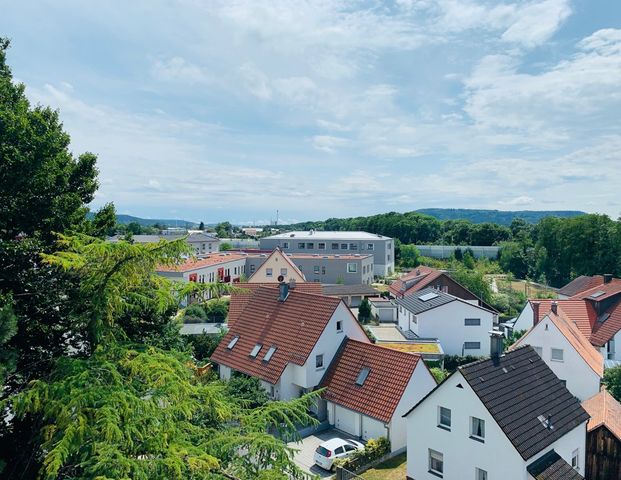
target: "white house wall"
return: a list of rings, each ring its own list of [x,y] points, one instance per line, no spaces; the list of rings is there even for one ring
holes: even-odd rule
[[[542,348],[542,358],[559,379],[566,381],[566,386],[571,393],[582,401],[586,400],[599,392],[600,386],[600,377],[594,372],[552,321],[546,317],[520,341],[520,345],[529,345]],[[551,360],[551,348],[558,348],[563,350],[563,362]]]
[[[460,301],[454,301],[416,315],[417,324],[413,324],[413,315],[405,309],[399,309],[399,325],[404,330],[411,326],[411,330],[421,337],[430,338],[438,338],[446,355],[462,355],[485,356],[490,354],[490,340],[489,331],[493,329],[494,319],[494,313],[468,303]],[[480,326],[465,326],[465,318],[481,318]],[[480,349],[463,350],[464,342],[480,342]]]
[[[524,308],[518,317],[513,327],[514,331],[521,331],[530,329],[533,325],[533,318],[534,314],[531,303],[527,302]]]

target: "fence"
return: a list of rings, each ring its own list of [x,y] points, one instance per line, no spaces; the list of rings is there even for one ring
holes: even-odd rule
[[[346,469],[341,467],[337,467],[336,472],[336,480],[365,480],[360,476]]]
[[[497,246],[464,246],[442,245],[416,245],[416,247],[422,256],[440,259],[445,259],[449,258],[459,249],[463,253],[467,250],[471,251],[475,258],[483,258],[496,259],[501,248]]]

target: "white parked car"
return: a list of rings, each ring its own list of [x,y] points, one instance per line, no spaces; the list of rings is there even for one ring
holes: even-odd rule
[[[316,448],[314,459],[316,465],[326,470],[332,470],[335,459],[344,458],[350,456],[354,451],[364,449],[364,445],[362,443],[352,440],[346,440],[338,438],[334,438],[322,443],[321,445]]]

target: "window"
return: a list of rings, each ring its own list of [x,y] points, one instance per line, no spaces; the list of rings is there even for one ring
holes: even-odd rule
[[[314,243],[310,242],[308,243],[307,244],[307,249],[314,249]]]
[[[270,385],[270,394],[271,398],[275,398],[275,389],[273,385]]]
[[[289,242],[283,242],[283,249],[289,249]]]
[[[551,348],[551,360],[554,361],[562,362],[564,361],[563,356],[563,349]]]
[[[349,245],[349,249],[352,250],[358,250],[358,245],[354,243],[350,243]]]
[[[272,277],[273,273],[273,272],[272,268],[266,268],[266,276],[271,277]]]
[[[367,246],[367,250],[371,250],[370,251],[374,250],[374,244],[370,243],[368,243]]]
[[[477,350],[481,348],[480,342],[464,342],[464,349],[467,350]]]
[[[254,273],[256,266],[253,264],[251,264],[250,267],[250,273]]]
[[[356,273],[357,271],[357,264],[355,263],[347,263],[347,272],[350,273]]]
[[[340,248],[343,250],[347,250],[348,248],[348,244],[346,243],[342,243]]]
[[[443,454],[434,450],[430,449],[428,450],[429,460],[429,472],[438,476],[441,477],[443,476]]]
[[[318,249],[321,250],[325,250],[326,248],[326,243],[324,242],[319,242],[318,245]]]
[[[268,362],[272,357],[275,352],[277,347],[275,346],[271,346],[266,353],[263,359],[263,361]]]
[[[352,445],[347,444],[345,445],[344,446],[345,452],[351,452],[357,450],[355,449],[357,448]]]
[[[262,347],[262,344],[256,344],[250,353],[250,355],[252,358],[256,358]]]
[[[239,339],[240,338],[239,335],[236,335],[229,343],[227,346],[227,349],[232,350],[235,345]]]
[[[481,319],[479,318],[466,318],[465,321],[465,326],[480,326],[481,324]]]
[[[363,367],[359,373],[359,374],[356,380],[356,385],[362,386],[366,380],[370,372],[370,368],[368,367]]]
[[[389,253],[387,256],[387,261],[391,261],[391,256]]]
[[[485,437],[485,421],[481,419],[474,417],[470,417],[470,438],[477,439],[475,440],[483,441]]]
[[[314,272],[315,274],[319,274],[320,272],[320,267],[316,265],[315,267],[314,265]]]
[[[487,473],[488,472],[479,468],[476,468],[475,471],[475,480],[487,480],[488,478]]]
[[[298,249],[305,249],[305,243],[301,242],[299,243],[298,244]]]
[[[281,268],[280,270],[280,274],[284,276],[288,275],[287,274],[287,268]]]
[[[336,323],[336,328],[337,332],[341,332],[343,331],[342,322],[343,321],[339,320]]]
[[[344,447],[342,446],[337,448],[336,448],[334,452],[336,456],[344,453]]]
[[[451,427],[451,410],[442,406],[438,406],[438,427],[445,429],[450,431]]]
[[[321,355],[316,355],[316,368],[318,369],[323,368],[323,354],[319,354]]]
[[[326,274],[326,268],[327,267],[323,266],[321,268],[321,274],[324,275]]]
[[[572,452],[571,466],[576,470],[579,470],[580,467],[579,462],[579,449],[577,449]]]
[[[338,250],[339,248],[339,244],[337,243],[332,243],[331,245],[331,249],[334,250]]]
[[[543,351],[542,347],[539,347],[533,346],[533,348],[537,354],[541,357],[543,357]]]

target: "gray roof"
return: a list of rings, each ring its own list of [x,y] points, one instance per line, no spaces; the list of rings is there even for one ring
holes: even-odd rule
[[[395,300],[396,303],[416,315],[432,309],[458,300],[457,298],[453,296],[430,287],[428,287],[412,294]],[[427,294],[430,294],[433,293],[437,295],[436,297],[426,301],[421,300],[420,298]]]
[[[525,460],[540,452],[564,435],[588,420],[589,416],[580,403],[567,389],[531,346],[524,346],[506,353],[499,358],[482,360],[458,368],[461,373],[516,449]],[[547,429],[539,418],[551,418],[553,429]]]
[[[371,286],[366,284],[351,285],[331,284],[326,284],[322,286],[323,288],[323,294],[327,296],[359,295],[368,296],[373,296],[378,295],[378,291]]]
[[[361,241],[372,240],[390,240],[390,237],[380,235],[362,231],[318,231],[293,231],[265,237],[271,239],[285,239],[324,240],[357,240]]]
[[[188,323],[182,325],[180,330],[180,334],[185,335],[198,335],[204,333],[211,335],[216,335],[220,333],[222,328],[223,328],[227,325],[219,323],[196,323],[194,324]]]
[[[564,460],[555,450],[551,450],[541,457],[526,467],[528,472],[536,480],[584,480],[584,477],[581,475]]]

